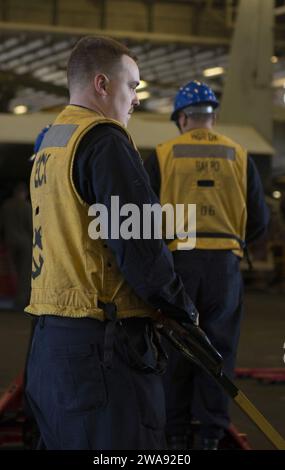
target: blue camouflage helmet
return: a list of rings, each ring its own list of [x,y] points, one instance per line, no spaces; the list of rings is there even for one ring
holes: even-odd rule
[[[190,106],[205,105],[210,105],[208,112],[206,108],[203,112],[207,113],[211,112],[219,106],[219,102],[211,88],[204,83],[197,81],[192,81],[180,88],[175,98],[174,105],[174,109],[171,115],[171,120],[176,121],[178,114],[178,112]]]

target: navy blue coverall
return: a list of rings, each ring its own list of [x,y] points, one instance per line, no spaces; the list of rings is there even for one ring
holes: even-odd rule
[[[230,378],[233,374],[240,331],[240,324],[242,315],[243,285],[239,265],[239,258],[228,250],[202,250],[173,251],[175,271],[181,276],[187,292],[198,309],[200,326],[208,336],[214,346],[224,358],[224,369]],[[229,424],[228,405],[228,398],[219,385],[215,383],[213,379],[203,371],[195,369],[180,353],[170,348],[168,368],[165,378],[165,385],[167,416],[167,437],[186,443],[186,437],[190,432],[190,421],[194,418],[201,423],[200,434],[202,440],[209,439],[220,439]],[[253,162],[249,157],[247,171],[247,206],[248,216],[246,230],[246,243],[253,241],[263,235],[266,229],[269,217],[268,210],[265,204],[262,186],[258,173]],[[159,198],[161,177],[156,153],[153,153],[144,164],[149,175],[152,187]]]

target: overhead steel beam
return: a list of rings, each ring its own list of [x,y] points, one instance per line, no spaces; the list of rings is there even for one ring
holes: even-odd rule
[[[0,84],[3,83],[10,87],[16,88],[31,87],[37,90],[45,91],[51,93],[53,93],[59,96],[67,96],[68,92],[66,87],[58,85],[48,82],[39,80],[29,74],[16,74],[12,72],[4,71],[0,71]]]
[[[233,0],[226,0],[226,26],[229,28],[233,27],[234,25],[233,19],[234,15],[234,9]]]
[[[90,2],[94,7],[95,9],[98,5],[98,3],[99,3],[100,11],[100,20],[99,25],[100,23],[100,28],[105,29],[107,25],[107,4],[106,6],[107,1],[105,0],[96,0],[89,0],[89,4]]]
[[[1,13],[1,18],[3,21],[7,21],[8,19],[8,9],[7,0],[2,0]]]
[[[147,18],[147,31],[149,32],[153,32],[154,28],[154,4],[152,0],[143,0],[144,3],[146,8]]]
[[[100,5],[100,27],[103,29],[105,29],[107,25],[107,11],[106,0],[101,0]]]
[[[119,39],[129,39],[144,42],[150,42],[164,44],[174,43],[184,45],[226,46],[230,45],[230,39],[226,37],[218,37],[196,36],[171,34],[144,32],[126,31],[102,29],[78,28],[70,27],[39,25],[24,23],[0,22],[0,30],[2,31],[40,33],[46,33],[60,36],[65,35],[77,36],[94,35],[99,35],[110,36]]]
[[[220,2],[219,0],[159,0],[160,3],[165,4],[171,4],[175,5],[178,4],[182,5],[191,6],[195,5],[204,6],[207,4],[211,4],[211,8],[212,6],[219,7],[223,7]],[[149,2],[154,4],[159,2],[156,1],[158,0],[148,0]],[[139,2],[143,0],[135,0]]]
[[[0,22],[0,30],[10,32],[44,33],[51,34],[55,36],[64,36],[68,35],[73,36],[98,35],[110,36],[119,39],[128,39],[140,42],[152,42],[156,44],[168,44],[174,43],[180,45],[186,45],[217,46],[223,46],[230,47],[231,39],[227,37],[215,37],[186,35],[143,32],[126,31],[103,29],[80,28],[57,26],[38,25],[26,23]],[[275,40],[274,45],[278,48],[285,49],[285,40]]]
[[[53,0],[52,5],[52,23],[53,25],[57,25],[58,23],[58,12],[59,8],[58,4],[58,0]]]

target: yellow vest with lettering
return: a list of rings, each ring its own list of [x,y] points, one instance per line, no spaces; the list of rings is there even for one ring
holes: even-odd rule
[[[188,204],[196,204],[196,249],[229,249],[241,257],[243,253],[247,215],[246,201],[247,183],[247,156],[243,148],[230,139],[211,130],[203,129],[194,129],[167,142],[157,146],[156,151],[160,168],[161,180],[160,199],[161,205],[169,203],[173,205],[180,204],[185,204],[184,229],[190,236],[194,236],[188,226],[188,212],[186,208]],[[167,244],[171,251],[177,250],[179,240],[176,238]]]
[[[102,123],[111,123],[121,128],[134,145],[127,131],[119,122],[107,119],[90,110],[75,106],[69,105],[59,115],[53,125],[44,137],[40,150],[36,155],[31,176],[31,194],[33,213],[34,239],[33,248],[32,285],[30,304],[25,311],[35,315],[49,314],[67,317],[88,317],[104,320],[104,312],[98,305],[98,301],[116,304],[118,318],[137,316],[150,316],[153,310],[142,301],[125,281],[117,265],[114,255],[102,239],[92,240],[88,234],[88,227],[92,219],[88,215],[89,206],[81,198],[75,188],[72,175],[74,158],[78,147],[84,135],[93,127]]]

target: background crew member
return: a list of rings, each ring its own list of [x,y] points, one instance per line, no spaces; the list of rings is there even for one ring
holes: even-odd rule
[[[15,298],[13,307],[15,310],[22,311],[29,301],[31,284],[31,264],[32,242],[32,216],[31,205],[28,199],[28,191],[27,186],[23,181],[16,184],[11,197],[6,200],[1,208],[0,218],[0,222],[3,233],[4,240],[10,252],[17,276],[17,285]]]
[[[67,69],[70,103],[58,116],[52,126],[45,134],[35,158],[31,179],[31,194],[33,210],[34,238],[31,299],[26,311],[39,317],[35,330],[28,365],[26,393],[39,427],[46,449],[164,449],[165,413],[163,387],[159,374],[163,369],[164,357],[150,319],[154,310],[159,309],[182,322],[196,322],[197,315],[194,305],[184,290],[182,282],[174,271],[172,256],[162,240],[127,239],[113,235],[109,224],[108,239],[90,239],[88,229],[92,218],[88,215],[89,207],[96,202],[106,206],[111,223],[111,196],[120,196],[116,217],[124,204],[135,203],[141,211],[143,205],[158,201],[151,188],[139,155],[126,127],[131,114],[139,103],[136,93],[140,78],[135,59],[126,47],[108,38],[98,37],[85,37],[78,42],[71,54]],[[120,215],[119,222],[126,221],[126,216]]]
[[[258,173],[252,161],[241,147],[230,139],[211,130],[215,120],[215,112],[218,102],[212,90],[205,84],[195,81],[182,87],[177,94],[171,118],[177,125],[182,135],[158,146],[146,163],[146,167],[154,190],[160,198],[161,205],[166,203],[177,204],[196,204],[197,239],[195,250],[177,250],[177,240],[171,241],[168,246],[173,253],[175,269],[181,276],[187,291],[197,307],[200,314],[200,324],[216,348],[223,357],[226,373],[232,376],[234,368],[239,335],[242,309],[242,281],[239,266],[239,262],[244,253],[246,243],[254,240],[263,234],[268,222],[268,214]],[[165,382],[167,409],[167,432],[171,447],[186,448],[190,422],[192,415],[201,422],[199,447],[215,449],[229,423],[228,400],[221,388],[204,372],[194,370],[182,356],[172,351]]]

